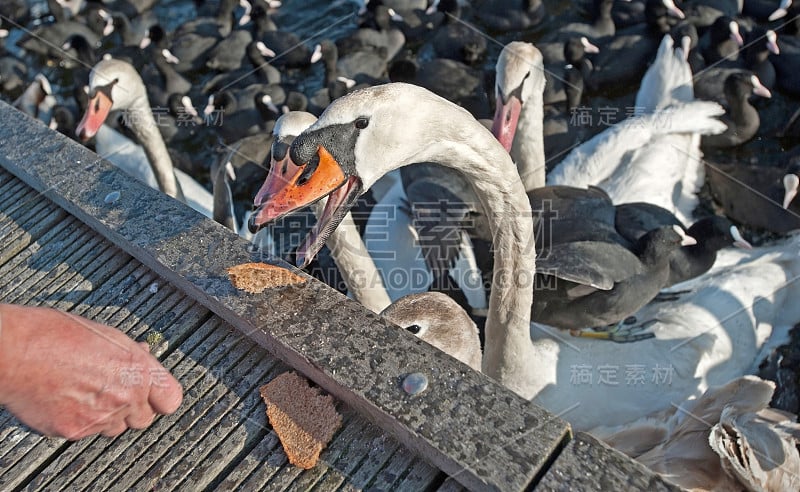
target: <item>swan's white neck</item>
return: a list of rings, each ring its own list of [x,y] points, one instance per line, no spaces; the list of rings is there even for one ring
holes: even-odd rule
[[[394,107],[427,108],[426,112],[415,110],[405,118],[391,118],[402,123],[402,128],[392,126],[374,130],[373,137],[357,141],[355,156],[368,156],[363,163],[357,161],[356,165],[366,187],[371,186],[379,177],[393,169],[418,162],[434,162],[463,172],[472,184],[490,219],[494,241],[494,261],[493,286],[489,301],[483,369],[486,374],[527,398],[533,397],[535,375],[529,368],[535,354],[530,337],[530,315],[533,296],[533,273],[535,269],[535,245],[530,204],[516,167],[503,147],[487,129],[461,108],[436,96],[417,93],[422,90],[403,84],[388,84],[397,87],[406,86],[404,95],[412,95],[412,100],[394,100]],[[391,91],[385,85],[380,91]]]
[[[545,185],[545,156],[544,151],[543,128],[544,111],[543,106],[543,96],[541,91],[535,90],[523,104],[510,154],[516,164],[526,192]]]
[[[144,149],[154,173],[160,189],[168,195],[176,198],[183,199],[183,195],[174,172],[173,164],[162,136],[152,113],[152,109],[146,97],[136,99],[125,109],[129,125],[135,136]]]
[[[527,398],[532,398],[531,386],[535,375],[529,369],[535,355],[530,337],[530,315],[533,298],[533,273],[535,269],[535,247],[530,204],[515,166],[504,150],[489,132],[476,122],[477,127],[488,142],[481,138],[471,138],[456,152],[448,152],[447,157],[439,162],[462,171],[468,176],[490,220],[493,235],[494,259],[493,286],[489,301],[489,312],[486,324],[486,342],[484,354],[483,369],[486,374]]]

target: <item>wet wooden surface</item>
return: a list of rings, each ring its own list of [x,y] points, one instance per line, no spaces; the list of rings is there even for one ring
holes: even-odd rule
[[[159,490],[249,487],[275,490],[311,486],[325,491],[343,488],[366,488],[419,490],[437,488],[447,477],[341,402],[336,406],[344,416],[344,425],[322,455],[320,465],[307,472],[290,465],[274,432],[270,429],[257,387],[290,368],[185,294],[5,171],[0,172],[0,302],[55,307],[107,323],[142,341],[155,332],[162,334],[167,345],[160,359],[184,385],[185,401],[175,414],[161,417],[146,431],[129,431],[115,439],[99,437],[73,442],[43,437],[26,428],[4,410],[0,415],[0,489],[53,490]]]

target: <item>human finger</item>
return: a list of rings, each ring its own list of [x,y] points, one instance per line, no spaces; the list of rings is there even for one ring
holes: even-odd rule
[[[183,397],[183,390],[181,384],[162,366],[159,364],[151,370],[151,384],[148,401],[153,410],[157,413],[162,414],[170,414],[176,411],[180,407]]]
[[[153,422],[157,414],[148,406],[144,406],[137,411],[131,413],[125,418],[125,422],[128,427],[134,429],[143,429],[149,427]]]
[[[123,421],[115,421],[115,422],[108,424],[101,432],[102,435],[106,437],[116,437],[124,432],[128,429],[128,425]]]

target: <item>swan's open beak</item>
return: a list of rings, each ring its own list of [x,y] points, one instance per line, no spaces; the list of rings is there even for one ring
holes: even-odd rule
[[[97,90],[95,96],[90,99],[85,113],[82,119],[76,129],[76,134],[81,140],[86,141],[93,137],[97,132],[106,119],[111,109],[113,103],[109,96],[102,91]]]
[[[521,110],[521,102],[517,97],[512,95],[507,102],[503,102],[502,97],[498,96],[496,104],[496,111],[493,119],[492,132],[497,139],[503,146],[510,153]]]
[[[282,159],[272,161],[269,174],[254,200],[256,210],[249,219],[248,228],[254,233],[266,224],[323,198],[329,196],[322,215],[317,218],[317,223],[297,252],[298,263],[304,266],[310,262],[353,205],[361,192],[361,181],[356,177],[347,177],[338,162],[323,146],[319,146],[314,158],[303,165],[297,165],[291,160],[288,151]]]

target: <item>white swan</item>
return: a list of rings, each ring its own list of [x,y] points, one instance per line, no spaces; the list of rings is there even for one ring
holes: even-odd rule
[[[387,307],[391,301],[387,293],[382,280],[353,220],[352,215],[348,212],[338,227],[330,232],[330,236],[313,236],[298,249],[298,262],[313,257],[323,244],[327,244],[352,298],[374,312],[379,313]],[[276,120],[273,130],[274,139],[272,147],[270,167],[291,166],[287,152],[294,138],[318,119],[310,113],[299,111],[292,111],[282,115]],[[317,217],[323,215],[326,203],[324,199],[314,204],[314,212]],[[256,206],[272,191],[268,188],[261,188],[255,199]]]
[[[693,100],[691,89],[691,72],[680,47],[673,52],[671,36],[665,36],[655,61],[646,74],[637,97],[638,114],[618,123],[572,150],[547,176],[547,183],[584,187],[591,185],[600,187],[608,193],[614,203],[623,203],[641,201],[655,204],[674,212],[682,222],[691,223],[696,200],[693,196],[702,181],[697,141],[692,135],[717,134],[725,131],[725,125],[716,118],[725,112],[719,104]]]
[[[399,172],[395,171],[388,175],[391,183],[389,187],[373,207],[367,222],[365,233],[366,246],[370,253],[383,281],[392,302],[410,294],[426,292],[431,284],[432,277],[421,249],[411,215],[405,210],[409,205]],[[385,181],[383,177],[378,183]]]
[[[76,129],[76,134],[85,141],[97,133],[112,110],[124,111],[127,122],[135,137],[141,144],[160,190],[169,195],[185,202],[208,217],[212,217],[213,198],[211,193],[187,176],[181,181],[170,157],[166,146],[154,119],[144,84],[136,69],[125,61],[115,59],[101,60],[93,67],[89,77],[89,101],[86,112]],[[149,178],[143,172],[138,177],[149,184]],[[111,156],[113,150],[105,149],[101,152]],[[113,135],[109,133],[108,137],[114,140]],[[111,142],[112,147],[120,144]]]
[[[536,375],[529,369],[536,356],[529,334],[530,310],[533,298],[533,280],[535,250],[530,206],[514,162],[493,136],[465,110],[420,87],[399,83],[393,83],[357,91],[334,101],[315,124],[298,137],[292,145],[291,159],[302,165],[294,176],[273,172],[268,178],[284,184],[251,218],[251,224],[257,227],[324,196],[330,195],[326,212],[318,223],[320,229],[335,226],[358,195],[391,170],[417,162],[433,162],[462,171],[470,179],[491,221],[495,250],[494,288],[490,296],[483,367],[487,374],[526,397],[532,397]]]
[[[414,192],[404,189],[409,184],[396,181],[375,207],[376,214],[370,217],[367,229],[369,235],[368,250],[380,253],[375,258],[376,264],[384,276],[389,294],[393,301],[410,294],[426,292],[435,280],[430,268],[442,269],[440,265],[433,267],[425,261],[426,254],[434,254],[438,262],[445,265],[447,273],[461,291],[472,308],[483,311],[487,306],[486,295],[475,260],[469,236],[451,223],[432,224],[428,221],[416,224],[410,213],[405,213],[399,209],[406,206],[465,207],[474,210],[475,221],[483,222],[486,214],[470,184],[466,182],[457,170],[417,167],[410,185],[415,187]],[[526,42],[511,42],[503,48],[496,63],[497,80],[495,90],[497,109],[491,124],[492,132],[512,156],[526,191],[545,185],[545,159],[543,147],[543,95],[545,84],[543,57],[537,48]],[[461,246],[457,250],[439,243],[436,237],[420,238],[420,234],[432,235],[431,228],[446,229],[442,235],[459,234]],[[441,186],[448,187],[447,192],[455,196],[459,204],[436,203],[443,199]],[[490,240],[487,224],[480,223],[475,228],[488,233],[482,239]],[[421,243],[426,243],[427,253],[421,248]],[[416,202],[425,194],[424,203]]]
[[[501,52],[496,63],[496,82],[495,86],[496,110],[493,121],[492,131],[510,154],[516,164],[527,191],[543,186],[545,182],[545,161],[543,127],[544,115],[543,98],[545,83],[543,58],[541,52],[530,43],[522,42],[511,42],[506,45]]]
[[[542,55],[531,43],[511,42],[501,51],[496,64],[497,76],[496,91],[497,109],[491,129],[514,159],[526,190],[545,185],[545,173],[542,126],[543,122],[543,94],[545,81]],[[410,203],[398,171],[392,171],[378,180],[372,190],[377,202],[368,220],[365,240],[383,280],[390,298],[393,302],[408,295],[428,291],[435,279],[427,262],[411,212],[416,203]],[[463,246],[448,273],[461,290],[473,308],[482,310],[486,308],[486,294],[480,281],[480,273],[475,264],[469,237],[461,231],[452,230],[460,235]],[[477,198],[466,183],[458,195],[465,203],[475,207],[478,214],[484,213]],[[456,171],[448,169],[436,169],[434,180],[454,182],[461,179]],[[437,246],[437,254],[444,254],[444,249]]]

